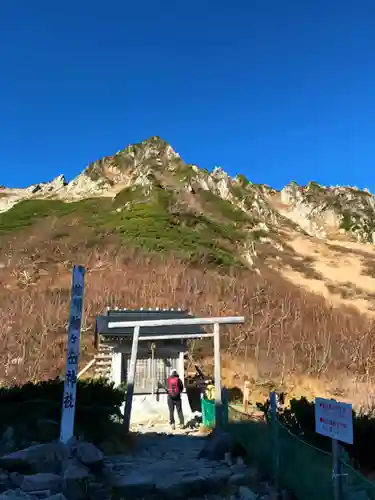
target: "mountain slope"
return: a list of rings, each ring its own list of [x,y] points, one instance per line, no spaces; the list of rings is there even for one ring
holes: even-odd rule
[[[244,314],[248,321],[243,329],[229,331],[223,343],[229,354],[226,369],[236,379],[240,364],[246,361],[244,371],[248,374],[250,358],[255,378],[286,380],[288,374],[326,375],[335,378],[338,372],[357,377],[371,370],[373,319],[360,313],[373,314],[375,282],[375,255],[372,243],[374,198],[370,193],[352,188],[328,188],[312,183],[303,187],[292,183],[279,192],[265,185],[252,184],[242,175],[232,178],[219,167],[210,172],[184,162],[168,143],[157,136],[93,163],[68,184],[63,175],[49,183],[37,184],[26,189],[0,189],[0,302],[3,380],[37,377],[59,373],[62,365],[71,264],[80,262],[88,267],[86,306],[87,323],[85,328],[83,361],[92,355],[91,333],[94,317],[108,305],[123,307],[186,307],[196,314]]]
[[[279,215],[266,204],[267,189],[263,187],[250,187],[241,179],[232,179],[219,169],[210,174],[193,165],[186,165],[167,143],[158,138],[153,138],[139,145],[131,146],[111,157],[107,157],[90,165],[75,179],[66,185],[59,176],[60,182],[33,186],[23,191],[2,189],[1,195],[3,212],[0,216],[0,231],[4,234],[17,227],[23,227],[43,216],[53,215],[64,216],[81,216],[84,223],[95,225],[98,231],[117,232],[128,241],[150,250],[172,250],[183,254],[190,260],[200,260],[225,265],[241,264],[246,258],[249,244],[260,236],[263,231],[257,226],[268,219],[273,224]]]
[[[255,185],[241,175],[232,178],[218,167],[211,172],[200,169],[195,165],[186,164],[167,142],[158,137],[153,137],[92,163],[78,177],[67,183],[62,175],[50,183],[38,184],[24,190],[0,189],[0,234],[7,234],[35,223],[42,217],[56,217],[58,225],[69,225],[71,221],[80,220],[83,225],[91,227],[98,237],[116,234],[125,243],[153,251],[171,251],[191,262],[224,266],[249,266],[262,273],[265,267],[281,272],[285,277],[301,286],[324,295],[336,304],[354,304],[363,311],[372,311],[375,285],[374,257],[372,243],[375,239],[375,197],[368,192],[351,187],[324,187],[312,182],[305,186],[298,186],[294,181],[279,192],[265,185]],[[364,244],[353,248],[355,242]]]

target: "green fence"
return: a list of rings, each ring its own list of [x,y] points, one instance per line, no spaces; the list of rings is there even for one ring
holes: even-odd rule
[[[230,407],[230,422],[228,429],[236,440],[244,446],[249,456],[267,476],[273,479],[280,487],[289,489],[301,500],[333,500],[332,458],[330,454],[311,446],[293,434],[277,420],[272,423],[250,420],[250,418]],[[354,469],[348,463],[342,462],[342,477],[343,489],[342,500],[375,500],[375,485]]]
[[[202,417],[202,422],[204,427],[211,428],[215,427],[216,417],[216,406],[215,401],[205,399],[201,399]],[[223,425],[228,425],[228,404],[224,399],[221,409],[221,417]]]

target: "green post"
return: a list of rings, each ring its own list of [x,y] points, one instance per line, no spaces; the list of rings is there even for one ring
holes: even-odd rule
[[[225,386],[222,390],[222,401],[223,407],[222,405],[223,413],[222,420],[222,424],[224,428],[228,428],[227,427],[229,423],[229,401],[228,392],[226,387]]]

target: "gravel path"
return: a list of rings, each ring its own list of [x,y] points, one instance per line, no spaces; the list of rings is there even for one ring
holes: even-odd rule
[[[199,459],[198,455],[204,446],[207,438],[202,436],[198,432],[181,430],[171,431],[169,426],[163,421],[153,421],[144,426],[133,427],[133,431],[138,432],[136,449],[126,454],[115,456],[107,457],[105,462],[109,472],[109,478],[115,494],[128,499],[133,498],[142,499],[155,498],[174,499],[205,498],[254,500],[260,498],[269,498],[255,494],[247,487],[254,479],[255,471],[245,465],[241,459],[233,464],[228,456],[226,460],[216,461],[205,459]]]

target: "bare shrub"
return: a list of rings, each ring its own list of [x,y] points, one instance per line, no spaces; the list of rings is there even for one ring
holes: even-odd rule
[[[234,357],[251,360],[257,365],[259,374],[266,376],[278,376],[282,373],[305,373],[320,377],[339,372],[360,377],[370,377],[374,371],[375,330],[373,321],[353,308],[336,308],[328,304],[323,298],[301,290],[275,274],[265,272],[262,277],[246,269],[224,276],[214,270],[185,264],[171,255],[151,255],[132,249],[123,250],[108,237],[106,244],[88,250],[86,241],[75,244],[68,240],[56,239],[44,228],[42,234],[9,241],[0,248],[0,261],[7,263],[0,271],[0,379],[8,381],[34,380],[59,375],[65,362],[66,327],[68,316],[71,265],[79,262],[87,267],[82,361],[92,356],[92,345],[94,320],[107,306],[133,308],[141,307],[186,308],[196,315],[244,315],[247,321],[243,326],[230,328],[223,332],[223,350]],[[21,269],[26,271],[32,266],[34,270],[33,280],[20,283],[17,277]]]

